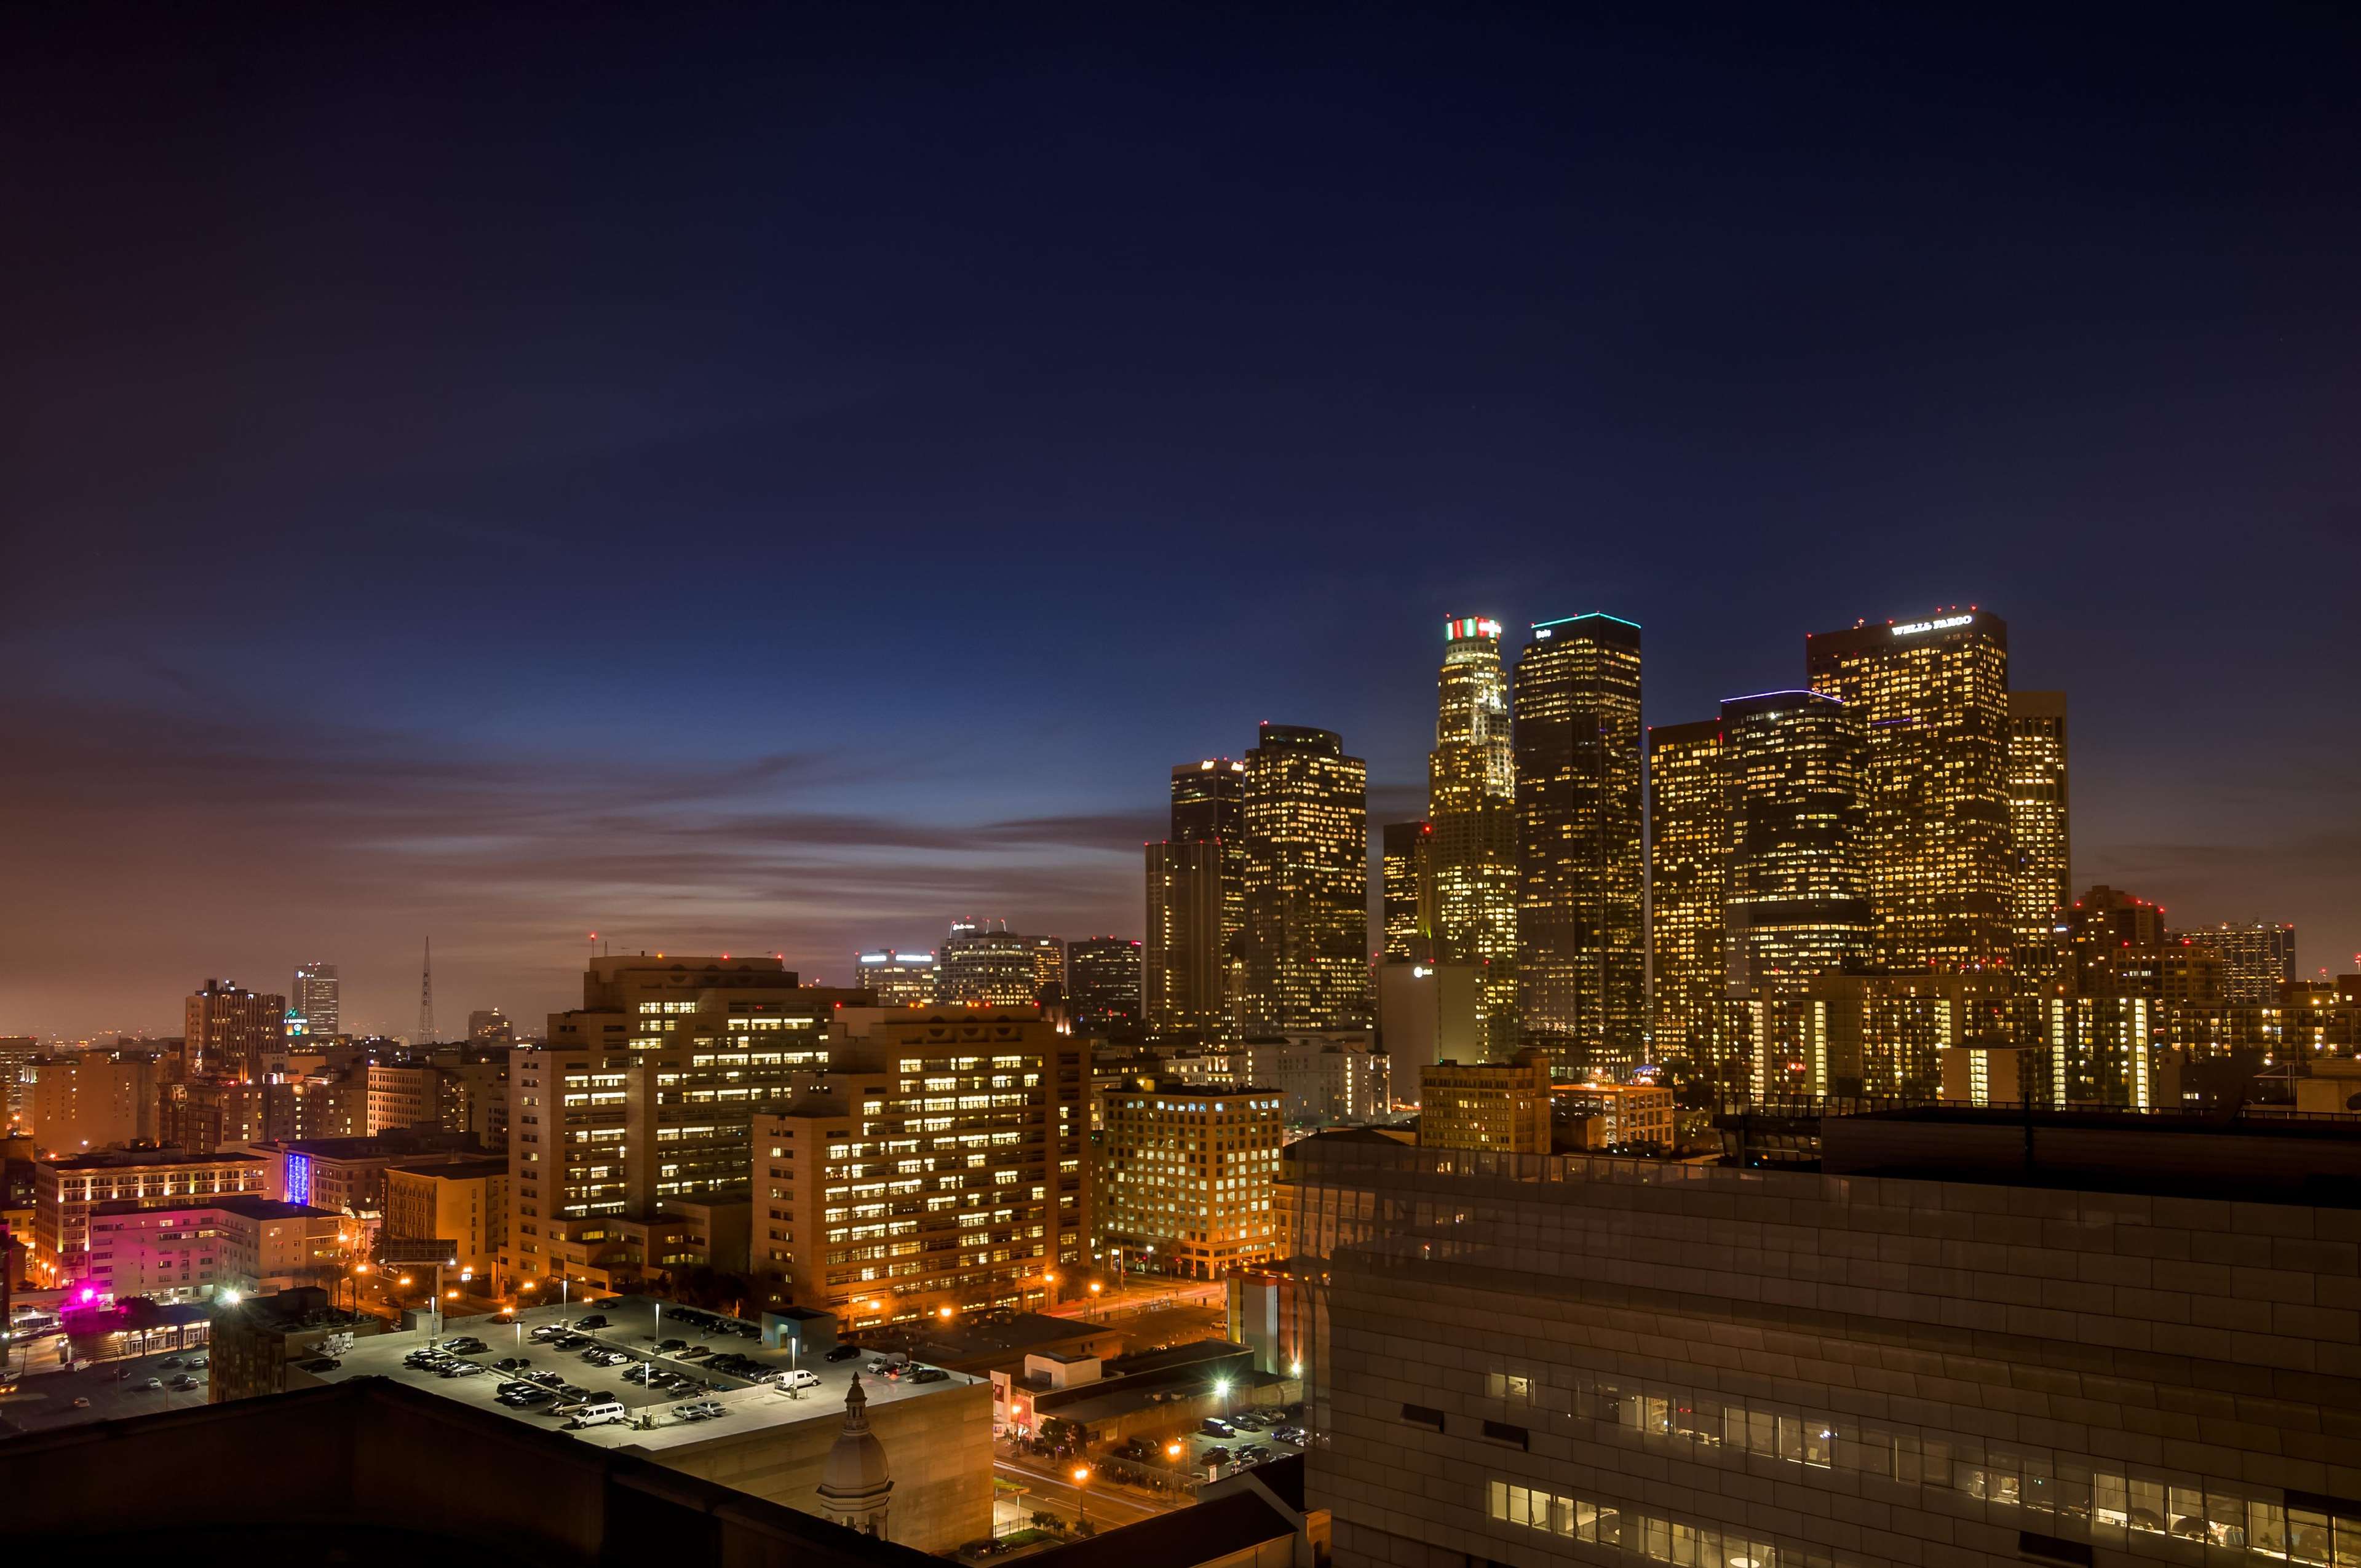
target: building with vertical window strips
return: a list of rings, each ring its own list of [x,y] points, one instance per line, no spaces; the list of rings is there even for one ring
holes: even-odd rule
[[[1507,677],[1500,662],[1499,621],[1473,617],[1447,620],[1445,652],[1439,677],[1435,744],[1430,754],[1428,861],[1434,955],[1440,962],[1467,964],[1476,973],[1479,1038],[1488,1056],[1504,1059],[1517,1049],[1516,993],[1517,906],[1519,843]]]
[[[2294,926],[2285,923],[2225,923],[2173,933],[2191,943],[2213,949],[2224,960],[2223,985],[2225,1003],[2235,1005],[2272,1006],[2283,1002],[2283,990],[2296,980],[2296,937]]]
[[[1971,609],[1905,622],[1866,623],[1806,638],[1807,685],[1859,713],[1868,739],[1866,810],[1859,846],[1873,921],[1873,956],[1888,968],[1965,969],[2005,965],[2011,958],[2015,865],[2010,841],[2010,717],[2006,623],[1997,615]]]
[[[1367,1022],[1370,1014],[1367,795],[1367,763],[1345,753],[1340,736],[1325,729],[1265,722],[1246,762],[1243,817],[1245,830],[1243,966],[1243,1023],[1250,1032],[1283,1032],[1353,1026]]]
[[[2021,974],[2037,978],[2052,973],[2058,965],[2058,918],[2071,899],[2068,731],[2066,693],[2057,691],[2012,691],[2009,695],[2009,817],[2014,870],[2011,894],[2013,964]]]
[[[1641,630],[1638,624],[1597,612],[1536,624],[1516,664],[1513,696],[1516,808],[1520,824],[1519,1015],[1522,1040],[1552,1053],[1558,1077],[1623,1077],[1644,1058],[1646,1030]]]
[[[1718,718],[1648,728],[1650,862],[1649,928],[1653,979],[1653,1059],[1677,1065],[1683,1074],[1726,1085],[1745,1081],[1745,1063],[1724,1047],[1725,974],[1723,885],[1729,857],[1729,825],[1721,723]]]
[[[1221,1278],[1234,1268],[1259,1265],[1276,1255],[1278,1241],[1272,1201],[1282,1141],[1282,1097],[1275,1089],[1175,1084],[1145,1078],[1103,1093],[1104,1134],[1094,1194],[1101,1239],[1124,1252],[1126,1268],[1202,1279]]]
[[[755,1275],[774,1281],[772,1302],[832,1311],[847,1331],[930,1318],[972,1307],[1035,1308],[1055,1299],[1053,1274],[1071,1278],[1089,1260],[1084,1145],[1090,1112],[1088,1047],[1028,1009],[959,1009],[890,1015],[839,1036],[824,1069],[801,1076],[794,1100],[756,1115],[752,1261]]]

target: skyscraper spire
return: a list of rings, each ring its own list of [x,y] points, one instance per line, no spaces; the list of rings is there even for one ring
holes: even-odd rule
[[[425,942],[418,1028],[420,1038],[417,1044],[431,1045],[435,1042],[435,1027],[434,1016],[431,957],[431,936]]]

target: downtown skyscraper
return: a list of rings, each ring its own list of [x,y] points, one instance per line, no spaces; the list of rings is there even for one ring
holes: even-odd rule
[[[1866,623],[1806,638],[1807,685],[1858,712],[1868,737],[1864,823],[1860,850],[1872,916],[1874,957],[1892,969],[1974,970],[2008,965],[2013,943],[2012,903],[2016,873],[2012,846],[2009,781],[2011,729],[2005,621],[1972,609],[1910,622]]]
[[[2056,969],[2062,913],[2071,902],[2067,695],[2060,691],[2012,691],[2009,695],[2008,803],[2013,867],[2010,913],[2014,965],[2020,974],[2037,978]]]
[[[1743,1081],[1744,1063],[1732,1064],[1725,1048],[1724,883],[1730,851],[1728,790],[1721,722],[1715,718],[1648,729],[1650,895],[1649,924],[1653,987],[1653,1056],[1690,1078],[1724,1082]]]
[[[1244,803],[1245,849],[1242,1014],[1246,1029],[1271,1033],[1357,1025],[1368,1016],[1368,958],[1367,769],[1363,760],[1345,755],[1340,736],[1323,729],[1264,723],[1246,761]]]
[[[1645,1024],[1640,626],[1597,612],[1536,624],[1517,663],[1512,694],[1516,808],[1520,828],[1518,1007],[1523,1041],[1550,1051],[1558,1076],[1624,1075],[1643,1058]]]
[[[1433,958],[1433,931],[1432,825],[1426,820],[1386,824],[1382,830],[1380,859],[1380,907],[1383,958],[1390,961],[1428,961]]]
[[[1446,622],[1446,651],[1439,676],[1435,745],[1430,755],[1429,870],[1433,891],[1433,936],[1437,961],[1469,965],[1476,978],[1478,1036],[1488,1056],[1502,1061],[1516,1054],[1518,824],[1515,813],[1516,771],[1510,735],[1507,678],[1500,661],[1499,621],[1465,617]]]
[[[337,967],[334,964],[310,963],[297,966],[288,1000],[291,1012],[303,1018],[303,1034],[315,1038],[332,1036],[341,1033],[341,989]]]
[[[1144,1024],[1153,1034],[1213,1036],[1234,1033],[1240,986],[1240,951],[1245,915],[1245,762],[1222,757],[1175,766],[1170,772],[1170,837],[1144,845],[1146,881],[1146,937],[1142,950],[1142,1012]]]

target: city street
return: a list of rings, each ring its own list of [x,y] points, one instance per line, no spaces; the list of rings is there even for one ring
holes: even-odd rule
[[[1027,1486],[1027,1491],[1016,1500],[1022,1513],[1042,1508],[1070,1521],[1077,1517],[1077,1488],[1071,1479],[1071,1463],[1052,1471],[1048,1461],[1028,1458],[1021,1464],[1005,1455],[995,1455],[994,1475]],[[1135,1489],[1093,1481],[1085,1484],[1088,1519],[1098,1528],[1112,1528],[1151,1519],[1180,1505],[1176,1502],[1159,1502]]]

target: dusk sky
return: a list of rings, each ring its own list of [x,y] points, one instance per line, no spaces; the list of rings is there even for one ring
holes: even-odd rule
[[[842,981],[857,945],[931,945],[966,912],[1060,935],[1141,932],[1140,840],[1159,832],[1170,765],[1248,747],[1259,718],[1332,727],[1372,768],[1371,821],[1420,815],[1445,616],[1528,621],[1600,608],[1644,623],[1648,721],[1704,718],[1719,696],[1801,683],[1805,632],[1974,602],[2009,620],[2015,685],[2065,688],[2072,706],[2074,875],[2162,900],[2174,921],[2291,919],[2306,969],[2350,970],[2361,938],[2354,590],[2361,576],[2360,30],[2328,9],[1922,16],[1918,9],[1532,12],[990,8],[598,12],[366,26],[347,13],[54,15],[12,22],[0,79],[9,329],[3,382],[0,1033],[179,1032],[179,998],[208,975],[280,991],[302,959],[342,966],[348,1028],[409,1032],[429,934],[444,1032],[493,1003],[529,1024],[575,1001],[588,930],[628,950],[781,952],[808,977]]]

